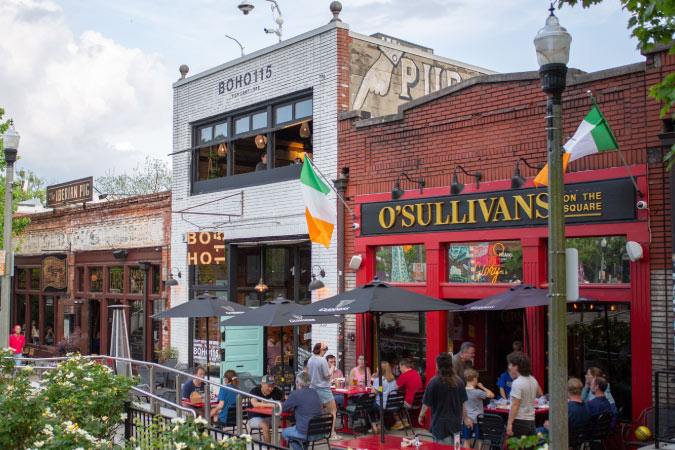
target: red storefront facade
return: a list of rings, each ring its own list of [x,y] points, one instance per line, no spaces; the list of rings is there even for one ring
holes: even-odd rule
[[[525,158],[533,165],[542,165],[546,162],[545,98],[536,72],[477,77],[408,103],[395,115],[372,119],[357,111],[340,114],[339,169],[349,168],[347,193],[357,214],[358,228],[354,232],[347,214],[345,245],[346,260],[357,254],[364,257],[355,277],[357,286],[396,269],[382,262],[383,248],[404,253],[420,249],[412,264],[402,256],[409,273],[400,286],[435,297],[463,304],[506,290],[511,282],[520,281],[547,289],[547,245],[546,208],[537,217],[537,200],[544,200],[545,188],[534,190],[532,180],[537,171],[520,164],[521,174],[529,179],[519,190],[510,186],[517,158]],[[565,236],[572,241],[597,243],[603,269],[587,280],[580,265],[580,296],[595,299],[590,306],[580,304],[568,307],[568,324],[579,317],[574,308],[605,310],[605,326],[622,310],[629,327],[626,348],[614,349],[609,345],[618,338],[607,333],[605,371],[619,380],[619,360],[626,362],[628,375],[616,383],[616,391],[623,390],[632,417],[652,404],[652,369],[670,364],[672,349],[672,328],[661,337],[659,328],[670,320],[652,312],[668,308],[667,280],[657,279],[668,272],[670,255],[669,179],[661,160],[664,148],[658,135],[665,131],[657,103],[647,98],[648,87],[675,66],[675,57],[656,52],[641,63],[591,74],[571,70],[563,97],[563,135],[571,136],[592,105],[586,91],[591,90],[614,132],[643,198],[633,189],[612,192],[613,183],[632,185],[617,151],[590,156],[572,163],[565,177],[566,189],[597,189],[598,199],[591,194],[578,202],[585,209],[583,221],[568,217]],[[458,283],[453,271],[462,271],[449,257],[461,246],[469,248],[483,242],[488,249],[512,245],[519,257],[518,267],[511,280],[476,279]],[[506,316],[465,317],[458,327],[466,333],[462,340],[475,341],[482,358],[477,367],[493,388],[506,354],[501,326]],[[448,313],[429,313],[418,328],[420,335],[418,346],[425,353],[427,381],[435,372],[434,358],[440,352],[457,350],[457,325],[448,321]],[[547,308],[529,308],[524,312],[523,337],[533,362],[534,375],[544,386],[547,372]],[[570,376],[584,377],[582,368],[601,350],[571,339]],[[640,243],[644,256],[635,262],[619,254],[612,268],[608,262],[607,241]],[[413,180],[425,179],[423,194],[414,183],[402,182],[406,194],[396,202],[391,199],[391,190],[398,173],[407,172]],[[480,170],[482,176],[478,186],[474,177],[457,173],[465,188],[458,194],[449,194],[454,165],[460,165],[471,175]],[[525,198],[531,194],[534,220],[517,220],[518,196]],[[645,200],[650,209],[637,209],[636,200]],[[358,317],[356,343],[363,341]],[[585,355],[574,362],[576,349]],[[474,208],[466,223],[467,206]],[[613,332],[621,334],[615,318]],[[406,326],[395,323],[394,332]],[[507,198],[501,208],[499,198]],[[373,350],[359,348],[359,353]]]

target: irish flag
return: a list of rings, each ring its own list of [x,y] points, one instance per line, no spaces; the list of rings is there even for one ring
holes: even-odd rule
[[[305,213],[306,217],[309,235],[311,241],[329,247],[333,231],[336,221],[336,215],[333,203],[328,199],[327,195],[330,191],[329,187],[324,183],[316,173],[309,157],[305,157],[300,179],[302,192],[306,207]]]
[[[581,123],[574,135],[563,147],[565,152],[563,155],[563,174],[566,170],[568,163],[585,156],[604,151],[618,149],[619,145],[606,120],[595,101],[593,100],[594,106]],[[540,185],[548,185],[548,165],[546,165],[535,178],[533,181],[536,187]]]

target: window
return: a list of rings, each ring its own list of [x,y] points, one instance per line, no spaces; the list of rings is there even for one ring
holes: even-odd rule
[[[426,254],[424,245],[402,245],[398,246],[385,246],[376,248],[376,274],[379,279],[383,281],[394,282],[426,282]]]
[[[160,267],[153,264],[152,269],[152,288],[151,293],[154,294],[159,295],[161,286]]]
[[[120,266],[114,267],[109,267],[109,292],[119,294],[123,293],[124,279],[124,268]]]
[[[497,241],[493,242],[469,243],[453,243],[448,246],[448,281],[452,283],[520,283],[522,279],[522,250],[519,241]]]
[[[40,295],[30,295],[30,318],[31,322],[30,335],[31,337],[30,342],[36,345],[40,345],[40,337],[39,339],[40,329],[39,311]],[[28,336],[28,330],[24,335]],[[25,341],[29,342],[28,339]]]
[[[262,107],[258,106],[254,110],[219,119],[212,124],[202,125],[194,128],[193,173],[193,181],[199,182],[246,174],[260,170],[268,170],[302,163],[303,153],[312,154],[312,137],[313,129],[312,118],[313,100],[307,96],[277,104],[273,102]],[[287,168],[287,172],[275,172],[279,176],[264,174],[264,177],[243,178],[250,183],[265,183],[277,181],[278,176],[295,178],[300,174]],[[202,184],[192,192],[208,192],[215,189],[205,188],[213,183],[206,185]]]
[[[46,296],[48,297],[44,297],[45,327],[44,340],[44,344],[50,346],[55,345],[54,339],[55,309],[55,297],[51,296]]]
[[[626,236],[607,236],[603,237],[577,238],[566,239],[567,248],[576,248],[578,252],[578,275],[580,284],[599,283],[621,284],[630,282],[630,260],[626,251]]]
[[[16,280],[17,288],[20,289],[25,289],[26,287],[26,270],[28,269],[17,269],[16,274]]]
[[[143,294],[144,279],[144,275],[142,270],[138,267],[132,267],[129,271],[129,293],[136,294]]]
[[[33,290],[39,290],[41,289],[40,282],[40,269],[38,268],[32,268],[34,269],[30,269],[30,289]]]
[[[90,286],[89,291],[92,292],[103,292],[103,267],[89,267]]]

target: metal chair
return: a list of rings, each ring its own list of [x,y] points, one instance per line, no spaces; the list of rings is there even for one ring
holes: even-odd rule
[[[410,411],[421,410],[422,406],[422,402],[424,395],[425,390],[422,388],[415,392],[412,404],[410,410],[404,407],[403,411],[407,418],[410,427],[414,434],[415,428],[413,424],[414,423],[411,419]]]
[[[588,434],[585,442],[589,448],[596,448],[600,446],[605,447],[603,442],[609,435],[611,431],[611,423],[613,419],[613,413],[602,413],[592,419],[588,427]]]
[[[621,432],[621,437],[624,448],[627,448],[631,446],[636,447],[641,447],[650,445],[653,440],[653,438],[647,441],[637,441],[634,437],[635,430],[640,426],[645,426],[653,432],[655,430],[654,425],[654,407],[648,407],[642,411],[636,420],[632,422],[622,422],[618,425]]]
[[[483,437],[483,449],[494,450],[501,450],[504,445],[506,437],[506,430],[504,420],[500,415],[496,414],[483,413],[477,416],[477,422],[480,432]]]
[[[333,416],[329,413],[323,413],[325,414],[315,415],[309,420],[307,433],[304,439],[290,438],[288,442],[290,448],[290,442],[293,441],[300,443],[305,448],[306,443],[311,443],[311,449],[313,450],[316,442],[325,440],[329,449],[330,447],[329,439],[332,431],[333,423]],[[313,436],[313,440],[309,438]]]
[[[587,438],[588,432],[588,424],[581,424],[576,426],[570,426],[568,431],[569,435],[569,447],[576,450],[581,450],[584,446]]]
[[[354,427],[355,422],[360,419],[365,421],[367,427],[369,422],[368,414],[372,407],[373,400],[373,396],[369,394],[364,394],[357,398],[353,409],[348,408],[346,409],[341,409],[337,412],[342,416],[343,424],[346,416],[347,420],[347,423],[355,438],[357,437]]]
[[[388,414],[398,416],[402,424],[404,421],[404,393],[396,391],[389,392],[386,402],[386,407],[382,411],[385,416]],[[404,425],[403,429],[407,437],[408,434],[407,429]]]

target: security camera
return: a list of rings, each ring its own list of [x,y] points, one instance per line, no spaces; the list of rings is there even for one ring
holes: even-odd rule
[[[264,28],[264,32],[270,34],[268,33],[272,33],[272,31],[266,28]]]
[[[352,225],[353,230],[358,230],[360,227],[359,223],[355,222],[353,222]]]
[[[254,8],[254,5],[244,0],[242,0],[238,7],[243,13],[244,15],[248,15]]]
[[[648,208],[648,206],[647,202],[643,201],[638,201],[636,205],[637,209],[639,209],[643,210]]]

